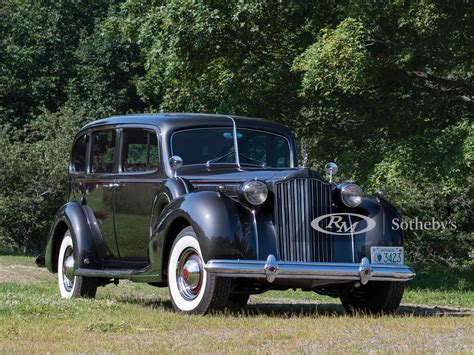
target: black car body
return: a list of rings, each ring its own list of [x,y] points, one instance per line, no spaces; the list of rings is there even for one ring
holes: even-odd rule
[[[390,221],[399,216],[395,208],[381,197],[362,197],[354,207],[347,207],[340,198],[345,185],[355,186],[350,182],[336,185],[306,167],[298,167],[295,137],[288,128],[268,121],[234,116],[178,113],[117,116],[92,122],[81,129],[74,141],[69,172],[68,200],[56,213],[48,240],[45,259],[50,272],[59,272],[60,291],[64,297],[94,296],[96,287],[118,279],[168,286],[172,280],[177,286],[170,293],[176,310],[203,313],[232,304],[243,305],[250,294],[272,289],[300,288],[341,298],[346,309],[378,312],[394,310],[400,302],[404,282],[413,278],[415,273],[400,260],[381,264],[371,261],[371,247],[396,247],[403,254],[403,237],[400,230],[392,230]],[[338,221],[352,228],[343,235],[323,233],[329,222],[321,220],[319,231],[312,223],[320,216],[338,215]],[[181,239],[188,241],[177,251]],[[361,215],[357,224],[350,219]]]

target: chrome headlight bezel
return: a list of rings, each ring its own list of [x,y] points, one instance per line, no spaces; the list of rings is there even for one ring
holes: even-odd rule
[[[268,196],[268,189],[265,183],[261,181],[257,180],[252,180],[246,182],[241,186],[239,194],[240,200],[251,205],[256,206],[263,204],[267,200]]]
[[[345,182],[338,185],[340,199],[343,204],[347,207],[352,208],[358,207],[362,203],[363,197],[363,192],[362,188],[358,185],[352,182]]]

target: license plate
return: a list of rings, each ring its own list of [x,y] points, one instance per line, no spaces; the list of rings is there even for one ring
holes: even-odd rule
[[[371,247],[371,262],[375,264],[404,264],[404,252],[403,247]]]

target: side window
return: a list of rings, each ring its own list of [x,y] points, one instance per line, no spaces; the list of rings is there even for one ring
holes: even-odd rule
[[[77,139],[72,151],[71,160],[71,168],[72,172],[84,172],[86,165],[87,143],[87,135],[84,135]]]
[[[158,148],[156,132],[140,129],[125,129],[123,132],[122,168],[124,172],[143,172],[156,170],[158,166]]]
[[[106,130],[102,131],[97,131],[92,134],[92,163],[91,165],[92,173],[110,173],[114,172],[115,154],[115,130]]]

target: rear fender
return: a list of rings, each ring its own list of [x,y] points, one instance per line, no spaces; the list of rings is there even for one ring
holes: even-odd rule
[[[75,268],[83,267],[94,268],[99,268],[101,264],[98,252],[101,248],[95,240],[98,237],[93,235],[87,216],[87,212],[79,202],[68,202],[61,207],[57,212],[54,218],[52,226],[49,233],[45,255],[45,262],[47,269],[51,272],[57,272],[57,253],[65,231],[69,229],[73,240],[74,250]]]

